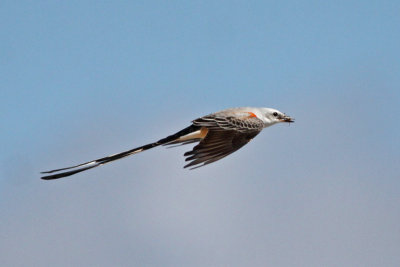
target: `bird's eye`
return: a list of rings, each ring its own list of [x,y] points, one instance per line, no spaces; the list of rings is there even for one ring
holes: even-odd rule
[[[273,116],[277,117],[279,115],[277,114],[279,113],[275,112],[274,111]]]

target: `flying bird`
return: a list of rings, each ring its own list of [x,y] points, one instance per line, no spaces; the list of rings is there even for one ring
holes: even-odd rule
[[[207,115],[194,120],[191,125],[176,133],[152,143],[119,153],[69,167],[42,172],[44,174],[51,174],[41,177],[44,181],[66,177],[131,155],[162,145],[184,145],[199,142],[191,151],[184,153],[185,159],[188,163],[184,167],[194,169],[215,162],[236,151],[245,145],[261,132],[265,128],[281,122],[292,123],[294,119],[275,109],[269,108],[261,108],[244,107],[228,109]]]

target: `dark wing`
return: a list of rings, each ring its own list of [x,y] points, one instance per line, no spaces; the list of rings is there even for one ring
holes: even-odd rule
[[[262,130],[264,126],[264,122],[256,117],[248,116],[240,118],[235,117],[231,116],[220,116],[212,114],[207,116],[197,119],[193,121],[193,125],[198,126],[206,127],[210,130],[233,130],[241,132],[258,131],[258,132]]]
[[[188,158],[184,159],[191,162],[184,166],[186,168],[188,167],[197,168],[216,161],[234,152],[242,147],[255,137],[262,129],[263,125],[262,121],[256,118],[252,117],[241,119],[233,117],[216,117],[212,115],[194,120],[192,125],[207,127],[208,133],[204,139],[190,151],[183,154]]]

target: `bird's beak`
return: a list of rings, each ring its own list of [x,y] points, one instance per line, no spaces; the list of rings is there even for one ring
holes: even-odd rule
[[[286,122],[290,123],[294,122],[294,118],[292,118],[289,116],[286,115],[279,119],[281,122]]]

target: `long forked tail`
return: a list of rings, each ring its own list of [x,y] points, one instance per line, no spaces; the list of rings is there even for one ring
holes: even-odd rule
[[[199,130],[201,128],[198,126],[192,125],[176,133],[165,138],[161,139],[156,142],[152,143],[123,152],[94,160],[73,166],[64,168],[57,169],[49,171],[41,172],[43,174],[50,174],[46,176],[40,178],[46,180],[51,180],[65,177],[93,168],[97,167],[116,160],[138,153],[152,148],[161,145],[166,145],[175,141],[179,138]],[[52,175],[51,173],[56,173]]]

